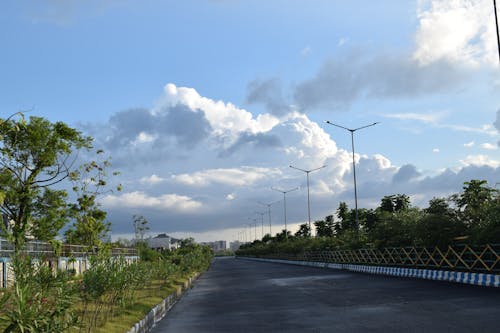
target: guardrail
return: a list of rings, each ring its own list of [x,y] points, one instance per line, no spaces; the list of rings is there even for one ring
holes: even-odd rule
[[[473,246],[468,245],[452,246],[445,248],[436,247],[432,248],[406,247],[400,248],[367,249],[323,251],[308,251],[298,254],[283,254],[261,255],[257,256],[263,258],[304,261],[347,264],[380,265],[398,267],[407,267],[431,269],[441,269],[459,271],[485,273],[500,273],[500,244],[493,245]]]
[[[53,245],[47,242],[39,241],[27,241],[22,251],[33,257],[56,257],[56,252]],[[60,250],[58,251],[59,256],[66,257],[84,257],[96,252],[98,248],[89,248],[88,246],[68,244],[62,244]],[[11,242],[0,238],[0,257],[10,257],[14,250],[14,246]],[[112,248],[111,251],[112,256],[137,256],[137,252],[135,248]]]

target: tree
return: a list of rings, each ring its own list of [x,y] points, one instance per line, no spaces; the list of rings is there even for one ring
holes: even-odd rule
[[[394,211],[394,195],[389,195],[391,196],[385,196],[381,199],[380,210],[384,212],[393,213]]]
[[[73,191],[78,194],[77,202],[70,206],[70,216],[74,219],[74,223],[71,228],[66,231],[65,235],[67,242],[77,244],[83,244],[94,250],[96,247],[100,247],[110,230],[110,223],[105,221],[107,213],[101,209],[97,201],[99,197],[106,193],[113,192],[113,190],[107,188],[107,181],[108,175],[106,169],[111,166],[109,159],[103,157],[103,150],[96,150],[96,156],[101,160],[94,160],[84,164],[76,171],[72,173],[71,179],[73,182]],[[117,185],[115,189],[121,191],[121,185]],[[113,176],[119,175],[119,172],[113,172]]]
[[[28,234],[41,239],[51,239],[68,220],[64,210],[66,195],[65,191],[50,189],[55,185],[70,177],[77,156],[76,152],[82,149],[90,149],[92,138],[84,136],[78,131],[61,122],[52,123],[40,117],[30,117],[27,122],[22,114],[18,113],[6,119],[0,119],[0,182],[2,190],[3,204],[0,210],[12,225],[3,232],[14,242],[15,250],[19,251],[22,247]]]
[[[334,216],[330,215],[325,218],[325,221],[315,221],[314,224],[316,229],[316,233],[317,237],[333,237],[334,233],[334,228],[333,217]]]
[[[299,229],[295,234],[296,237],[307,238],[311,236],[311,231],[308,224],[306,223],[300,225]]]
[[[488,186],[487,185],[487,181],[483,180],[473,180],[464,183],[463,192],[452,196],[452,199],[457,206],[459,212],[459,216],[466,225],[471,228],[482,225],[486,220],[486,213],[488,206],[493,199],[493,195],[496,191]]]
[[[446,247],[453,243],[455,237],[463,235],[465,228],[461,222],[457,220],[453,210],[449,206],[448,202],[443,198],[434,198],[429,201],[429,207],[423,210],[423,215],[416,225],[416,242],[421,245],[433,247],[435,246]]]
[[[133,220],[135,235],[136,242],[140,242],[143,243],[144,241],[144,236],[146,232],[150,229],[148,225],[148,222],[144,216],[140,215],[133,215]],[[188,239],[181,241],[181,246],[185,245],[189,239]]]
[[[274,238],[277,242],[281,242],[285,241],[290,238],[291,238],[291,232],[288,230],[283,229],[281,232],[276,234]]]

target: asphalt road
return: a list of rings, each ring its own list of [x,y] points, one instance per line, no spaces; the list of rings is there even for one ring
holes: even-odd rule
[[[327,269],[248,261],[229,258],[216,260],[208,271],[201,276],[192,289],[187,292],[152,332],[184,333],[235,332],[500,332],[500,289],[443,282],[373,275]]]

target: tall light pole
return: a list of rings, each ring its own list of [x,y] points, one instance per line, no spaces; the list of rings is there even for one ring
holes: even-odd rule
[[[299,187],[297,187],[287,190],[282,190],[272,187],[270,189],[283,193],[284,210],[284,214],[285,232],[285,236],[286,240],[288,237],[287,232],[288,234],[287,225],[286,206],[286,193],[288,193],[299,189]]]
[[[251,243],[251,238],[252,234],[251,233],[252,225],[251,223],[246,225],[246,227],[247,225],[249,230],[248,243]]]
[[[262,228],[261,230],[262,240],[264,236],[264,220],[263,215],[264,217],[265,212],[255,212],[256,214],[260,214],[261,216],[261,222]]]
[[[378,122],[374,122],[374,123],[353,129],[347,128],[343,126],[336,124],[333,123],[329,121],[325,121],[327,124],[341,128],[350,132],[351,136],[352,150],[353,172],[354,179],[354,183],[355,205],[355,215],[356,231],[358,230],[359,226],[358,208],[357,197],[356,171],[355,166],[355,159],[354,138],[354,132],[365,128],[373,126],[378,124]]]
[[[258,202],[259,204],[264,205],[268,207],[268,211],[269,227],[269,235],[272,236],[271,221],[271,205],[272,205],[281,201],[282,200],[277,200],[279,201],[276,201],[266,204],[259,201]]]
[[[253,224],[251,222],[250,227],[250,229],[252,225],[254,226],[254,240],[257,240],[257,219],[255,218],[250,218],[250,217],[247,219],[254,221],[254,223]]]
[[[311,237],[312,235],[311,220],[310,203],[310,199],[309,180],[309,175],[310,173],[321,169],[326,167],[326,165],[324,165],[320,167],[314,169],[308,170],[303,169],[295,167],[291,165],[289,167],[306,173],[307,183],[307,190],[308,210],[308,214],[309,230]]]
[[[500,62],[500,34],[498,24],[498,20],[496,4],[496,0],[493,0],[494,7],[495,21],[496,26],[497,42],[498,50],[499,60]]]

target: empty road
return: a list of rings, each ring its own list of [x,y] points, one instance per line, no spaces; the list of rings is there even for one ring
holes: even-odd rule
[[[192,289],[187,292],[152,332],[184,333],[235,332],[500,332],[500,289],[424,280],[381,276],[335,270],[241,260],[229,258],[215,260],[210,269],[201,276]]]

